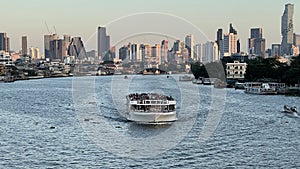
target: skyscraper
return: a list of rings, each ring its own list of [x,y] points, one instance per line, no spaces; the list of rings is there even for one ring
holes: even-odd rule
[[[230,34],[224,34],[224,38],[221,42],[221,47],[220,52],[221,58],[226,57],[230,57],[232,54],[237,53],[237,35],[233,33],[228,33]]]
[[[250,31],[250,38],[248,40],[249,53],[252,54],[254,54],[260,56],[264,58],[265,56],[265,52],[266,42],[265,38],[263,38],[262,32],[262,28],[252,28]]]
[[[230,23],[229,28],[229,33],[234,33],[232,34],[237,35],[237,31],[233,28],[232,23]]]
[[[37,59],[36,54],[35,56],[35,51],[33,47],[30,47],[29,50],[29,57],[30,55],[32,60]],[[24,55],[23,52],[23,47],[22,50],[22,55]]]
[[[293,43],[293,20],[294,8],[294,4],[291,4],[289,3],[285,5],[285,9],[283,14],[281,18],[281,32],[282,36],[281,49],[281,55],[289,55],[291,54],[291,50]]]
[[[27,36],[22,36],[22,55],[24,56],[28,54],[27,43]]]
[[[163,63],[168,62],[168,41],[167,40],[163,40],[161,44],[161,62]]]
[[[10,42],[9,44],[9,38],[8,38],[6,33],[0,33],[0,50],[2,50],[6,52],[8,52],[10,49],[10,44],[9,46]]]
[[[193,57],[195,57],[197,61],[202,62],[203,62],[202,57],[203,47],[202,49],[202,44],[196,44],[194,48],[195,54],[195,56]]]
[[[217,38],[216,42],[217,42],[219,48],[217,49],[221,50],[220,49],[221,40],[223,40],[223,30],[221,27],[219,30],[218,28],[217,34]]]
[[[208,42],[203,45],[203,62],[204,64],[216,61],[220,59],[219,56],[219,52],[217,42]]]
[[[98,56],[100,56],[104,57],[107,52],[109,51],[110,47],[110,35],[109,37],[106,33],[106,28],[104,27],[98,27]]]
[[[191,33],[189,36],[188,34],[185,38],[185,48],[189,49],[188,50],[188,54],[191,59],[194,59],[194,43],[195,45],[194,37]]]
[[[40,51],[39,48],[35,48],[35,55],[36,59],[41,59],[40,55]]]
[[[54,40],[57,40],[58,38],[57,34],[54,34],[50,35],[44,35],[44,52],[45,58],[50,58],[50,42]]]
[[[81,41],[81,37],[73,37],[68,49],[68,54],[71,56],[75,56],[76,59],[83,60],[87,58],[87,56],[85,48],[82,39]]]

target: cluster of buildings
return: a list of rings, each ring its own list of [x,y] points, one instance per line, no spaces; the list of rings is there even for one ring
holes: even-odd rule
[[[222,27],[217,30],[216,40],[207,42],[202,44],[195,43],[195,38],[192,34],[186,35],[183,41],[179,40],[172,42],[164,40],[156,44],[146,44],[130,43],[123,46],[118,49],[110,44],[110,37],[107,33],[105,27],[98,27],[97,32],[97,50],[86,51],[83,41],[81,37],[72,37],[69,35],[64,35],[60,37],[56,34],[50,33],[44,36],[44,54],[41,54],[40,49],[32,47],[28,48],[27,43],[27,36],[22,36],[21,40],[22,50],[18,52],[14,52],[10,51],[10,40],[6,33],[0,33],[0,63],[11,64],[11,62],[19,59],[24,60],[45,60],[57,62],[61,62],[68,64],[87,62],[91,64],[98,64],[104,61],[110,61],[130,63],[142,63],[144,68],[158,68],[159,65],[170,64],[182,64],[197,61],[205,64],[227,58],[245,58],[249,59],[259,57],[266,58],[284,56],[295,56],[299,55],[300,41],[300,35],[295,33],[293,22],[294,8],[294,4],[286,4],[281,20],[281,32],[282,40],[280,44],[272,44],[272,48],[266,50],[266,40],[263,36],[263,28],[251,28],[248,43],[248,51],[241,53],[240,42],[238,36],[238,32],[230,23],[228,32],[223,32]]]

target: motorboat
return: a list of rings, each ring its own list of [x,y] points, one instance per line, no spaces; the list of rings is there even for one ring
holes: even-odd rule
[[[177,120],[176,109],[176,102],[174,98],[171,97],[173,96],[168,96],[156,93],[133,93],[126,96],[127,104],[127,110],[125,114],[125,118],[129,121],[132,121],[138,123],[144,124],[148,124],[171,123]]]
[[[297,108],[294,106],[290,107],[286,105],[284,105],[284,112],[290,114],[297,115],[298,111],[297,113]]]

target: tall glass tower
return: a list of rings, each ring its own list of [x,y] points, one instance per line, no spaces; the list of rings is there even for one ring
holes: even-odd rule
[[[285,9],[283,14],[281,18],[281,32],[282,36],[281,49],[281,55],[289,55],[291,54],[291,50],[293,43],[293,20],[294,8],[294,4],[291,4],[289,3],[285,5]]]
[[[109,37],[106,33],[106,28],[104,27],[98,27],[98,56],[100,56],[104,57],[105,54],[109,51],[110,47],[110,35]]]

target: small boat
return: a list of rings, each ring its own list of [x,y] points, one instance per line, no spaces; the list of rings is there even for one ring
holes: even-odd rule
[[[125,114],[125,118],[129,121],[131,121],[142,124],[168,124],[173,122],[177,120],[176,109],[176,103],[175,99],[170,96],[168,96],[156,93],[134,93],[126,96],[127,102],[127,110]]]
[[[297,112],[297,108],[294,106],[290,107],[286,105],[284,105],[284,112],[286,113],[293,114],[297,113],[295,114],[299,113]]]

